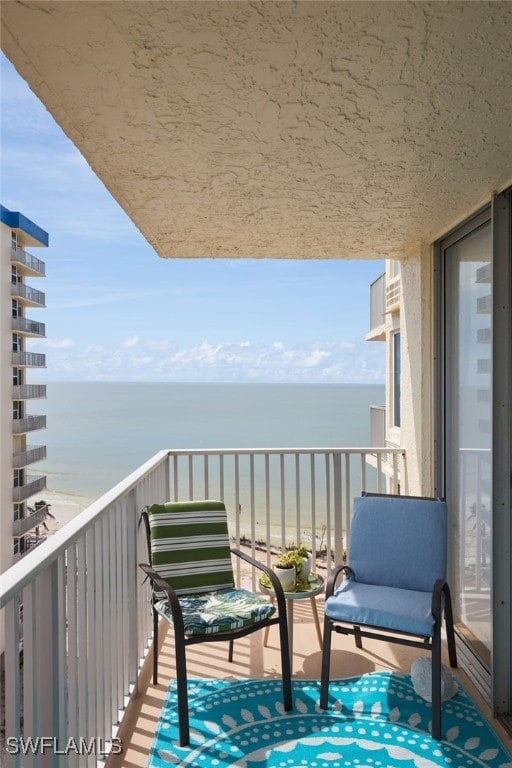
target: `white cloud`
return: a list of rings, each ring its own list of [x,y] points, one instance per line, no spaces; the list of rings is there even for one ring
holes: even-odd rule
[[[132,348],[138,345],[139,341],[139,337],[137,335],[133,335],[135,336],[128,337],[122,342],[122,346],[125,348]]]
[[[314,367],[319,365],[322,361],[331,356],[330,352],[324,350],[318,349],[314,349],[310,354],[304,361],[304,365],[307,367]]]
[[[375,345],[335,343],[320,343],[289,346],[282,343],[230,342],[213,342],[207,339],[185,348],[178,347],[169,341],[156,339],[145,340],[136,335],[123,339],[117,346],[103,345],[90,345],[82,347],[64,339],[53,345],[47,356],[47,377],[51,379],[149,381],[209,381],[327,383],[382,383],[384,379],[384,352]]]
[[[75,346],[76,343],[74,339],[68,337],[64,338],[54,338],[42,339],[38,342],[42,346],[44,346],[48,349],[67,349],[71,347]]]

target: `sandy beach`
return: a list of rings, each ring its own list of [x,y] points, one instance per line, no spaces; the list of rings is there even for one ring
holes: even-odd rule
[[[48,504],[51,516],[47,516],[45,533],[50,537],[88,507],[95,499],[83,497],[78,495],[73,496],[63,492],[46,489],[42,495],[44,499]],[[254,544],[256,549],[261,551],[266,552],[270,543],[270,553],[278,553],[284,545],[289,547],[297,544],[297,532],[295,527],[290,527],[286,529],[283,542],[282,530],[280,525],[272,523],[269,532],[265,523],[256,522],[252,533],[249,520],[240,520],[240,533],[242,545],[251,547],[254,532]],[[302,529],[299,543],[305,544],[308,549],[313,549],[311,529]],[[230,520],[230,531],[233,536],[235,532],[235,524]],[[317,547],[321,544],[316,541]]]
[[[42,494],[44,499],[49,505],[50,516],[47,517],[46,522],[47,529],[46,534],[51,535],[61,528],[73,519],[85,509],[94,500],[79,496],[73,497],[68,494],[46,489]]]

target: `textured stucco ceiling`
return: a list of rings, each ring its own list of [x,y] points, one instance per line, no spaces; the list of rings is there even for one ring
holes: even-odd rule
[[[362,258],[404,256],[419,242],[428,242],[512,178],[512,2],[200,2],[82,0],[50,2],[8,0],[1,5],[3,50],[158,253],[163,256],[331,257]]]

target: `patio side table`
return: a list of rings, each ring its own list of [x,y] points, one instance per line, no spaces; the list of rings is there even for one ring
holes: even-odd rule
[[[309,577],[309,588],[300,590],[285,591],[284,595],[287,602],[287,617],[289,641],[290,660],[293,656],[293,633],[294,611],[294,601],[299,600],[310,599],[315,626],[320,649],[322,648],[322,636],[316,602],[316,596],[322,593],[325,585],[323,577],[313,572]],[[263,592],[273,597],[275,592],[270,586],[266,586],[260,579],[260,587]],[[269,627],[264,632],[264,646],[267,646]]]

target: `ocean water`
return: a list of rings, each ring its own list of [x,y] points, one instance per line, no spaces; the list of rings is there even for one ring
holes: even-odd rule
[[[47,444],[47,459],[34,466],[34,470],[46,474],[48,489],[81,500],[84,505],[98,497],[162,449],[194,448],[292,448],[356,447],[369,445],[369,406],[384,403],[384,386],[280,384],[92,383],[65,382],[47,384],[47,400],[32,402],[32,413],[47,413],[47,430],[37,435],[39,442]]]

